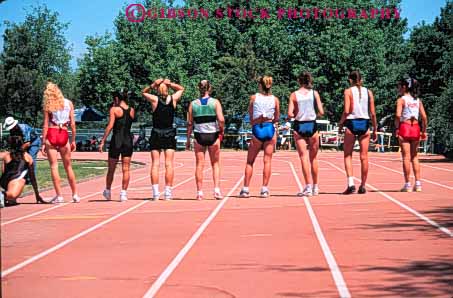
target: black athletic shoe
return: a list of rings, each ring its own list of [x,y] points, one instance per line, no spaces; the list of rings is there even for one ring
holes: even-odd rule
[[[343,193],[343,195],[348,195],[352,194],[356,192],[356,190],[355,186],[348,186],[346,190]]]
[[[358,190],[358,194],[366,194],[367,191],[365,187],[364,186],[360,186]]]

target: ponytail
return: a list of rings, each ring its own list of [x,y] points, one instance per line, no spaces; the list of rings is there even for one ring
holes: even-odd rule
[[[260,86],[263,92],[267,94],[270,94],[273,82],[273,78],[270,76],[264,76],[260,78],[259,81]]]
[[[410,77],[407,78],[404,78],[399,81],[398,83],[401,87],[402,86],[406,87],[407,92],[409,92],[413,98],[418,98],[420,94],[420,84],[417,80]]]
[[[299,73],[298,79],[298,83],[302,86],[307,88],[308,89],[312,89],[313,87],[313,78],[311,73],[309,72],[304,72],[300,74]]]
[[[362,84],[363,84],[361,75],[359,70],[353,70],[355,71],[351,71],[348,77],[348,78],[353,86],[357,86],[359,91],[359,98],[361,98],[361,90]]]
[[[201,97],[203,97],[206,93],[206,92],[210,93],[212,91],[212,87],[209,81],[207,80],[202,80],[198,85],[200,96]]]

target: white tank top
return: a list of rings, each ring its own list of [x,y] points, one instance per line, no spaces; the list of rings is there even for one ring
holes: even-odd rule
[[[351,88],[351,90],[353,98],[353,109],[352,113],[347,116],[347,119],[370,119],[369,114],[369,106],[368,89],[364,87],[360,87],[360,95],[358,87],[355,86]]]
[[[70,121],[70,113],[71,109],[70,105],[71,101],[65,98],[64,101],[64,108],[55,112],[52,112],[51,115],[50,122],[55,125],[67,125]]]
[[[255,99],[253,105],[253,119],[256,119],[263,115],[263,117],[271,118],[273,119],[274,118],[275,108],[275,96],[271,95],[266,96],[259,93],[255,94]]]
[[[420,102],[419,98],[415,99],[411,96],[406,95],[402,97],[404,101],[402,112],[400,119],[401,122],[412,119],[413,118],[418,121],[419,116]]]
[[[314,94],[314,90],[312,90],[308,91],[308,93],[304,95],[299,90],[295,92],[295,93],[297,101],[298,110],[298,114],[296,115],[295,120],[300,121],[311,121],[316,120],[316,112],[314,104],[315,99]]]

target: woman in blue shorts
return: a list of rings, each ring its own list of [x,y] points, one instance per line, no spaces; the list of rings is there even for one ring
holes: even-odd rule
[[[253,136],[248,150],[247,161],[245,172],[244,185],[240,193],[240,197],[249,197],[249,186],[253,171],[253,165],[260,150],[263,148],[264,152],[263,184],[261,190],[261,197],[269,197],[269,191],[268,186],[271,173],[271,161],[274,148],[276,141],[276,131],[275,127],[278,123],[280,115],[279,100],[271,93],[272,81],[272,77],[265,76],[259,79],[259,92],[251,96],[249,106],[249,114],[251,121]]]
[[[373,127],[372,140],[376,143],[376,138],[377,125],[373,93],[368,89],[362,86],[363,82],[359,70],[350,72],[348,79],[351,87],[344,91],[344,110],[339,125],[339,134],[343,129],[343,125],[346,127],[344,139],[344,161],[348,184],[347,189],[342,193],[348,195],[356,192],[354,181],[352,162],[352,154],[355,141],[357,136],[359,141],[360,149],[361,171],[361,184],[358,191],[359,194],[366,194],[366,188],[365,188],[368,172],[368,150],[370,138],[369,123],[371,118]]]
[[[301,162],[303,175],[306,185],[303,191],[297,196],[310,196],[319,194],[318,181],[318,161],[317,157],[319,146],[319,135],[317,129],[316,120],[317,116],[323,117],[324,112],[321,100],[318,92],[313,89],[313,80],[312,75],[308,72],[303,72],[298,76],[299,89],[291,94],[288,105],[288,118],[295,118],[293,129],[297,148]]]

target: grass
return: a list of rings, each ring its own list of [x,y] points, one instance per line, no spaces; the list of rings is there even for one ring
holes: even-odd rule
[[[107,171],[107,165],[106,161],[81,161],[73,160],[72,165],[77,181],[84,180],[95,177],[105,175]],[[37,165],[37,180],[39,189],[41,190],[53,187],[49,163],[47,160],[38,160]],[[62,162],[59,162],[59,173],[61,178],[62,184],[67,184],[67,176],[63,166]],[[27,185],[24,190],[24,192],[32,191],[31,185]],[[0,175],[1,173],[1,166],[0,168]]]

